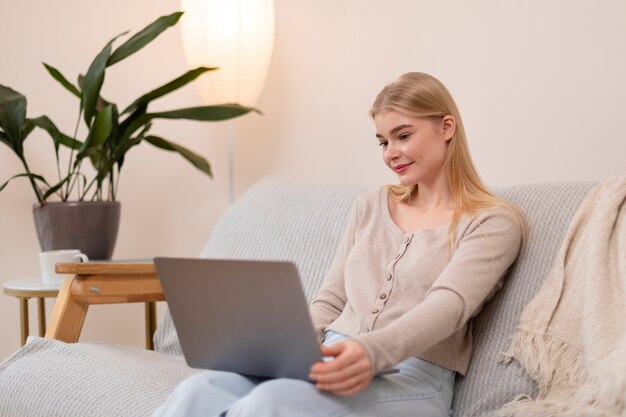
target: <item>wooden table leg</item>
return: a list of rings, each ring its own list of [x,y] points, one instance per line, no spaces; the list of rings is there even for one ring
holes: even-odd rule
[[[24,297],[19,297],[20,307],[20,312],[21,334],[21,344],[23,347],[26,343],[27,338],[29,334],[29,319],[28,302],[28,298]]]
[[[45,298],[41,297],[42,298],[38,298],[38,302],[39,328],[39,336],[41,337],[45,337],[46,325],[45,302]]]
[[[145,305],[146,334],[146,348],[150,350],[154,350],[153,336],[156,328],[156,307],[155,302],[146,302]]]
[[[89,305],[82,302],[79,297],[74,297],[72,293],[72,286],[76,280],[76,286],[80,287],[81,281],[77,276],[64,279],[52,312],[50,323],[46,331],[45,338],[54,339],[69,343],[73,343],[78,342],[85,319]]]

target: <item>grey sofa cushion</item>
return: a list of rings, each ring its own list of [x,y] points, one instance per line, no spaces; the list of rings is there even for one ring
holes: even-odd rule
[[[482,417],[490,414],[521,393],[533,394],[536,386],[515,361],[508,365],[500,363],[501,354],[507,347],[521,311],[536,292],[547,273],[558,250],[570,220],[584,197],[593,187],[594,183],[564,183],[497,187],[492,190],[495,194],[516,204],[526,215],[529,225],[529,238],[525,249],[511,269],[504,287],[473,322],[475,341],[472,363],[467,376],[457,378],[453,408],[457,417]],[[332,260],[336,246],[342,234],[347,214],[353,200],[357,195],[372,187],[319,185],[283,179],[274,178],[263,181],[251,189],[229,209],[216,226],[202,253],[203,257],[293,260],[298,266],[308,300],[314,296]],[[160,351],[176,355],[182,354],[171,319],[167,313],[157,332],[155,343]]]
[[[141,417],[149,416],[166,398],[176,385],[185,378],[197,372],[186,365],[182,359],[160,354],[147,350],[100,343],[86,343],[68,344],[53,340],[31,337],[26,345],[0,365],[0,416],[23,417],[63,417],[67,416],[86,417],[136,416]]]

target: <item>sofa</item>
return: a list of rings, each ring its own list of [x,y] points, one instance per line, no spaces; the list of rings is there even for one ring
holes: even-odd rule
[[[183,359],[171,317],[166,313],[154,335],[155,351],[103,343],[67,343],[46,338],[30,337],[27,344],[0,365],[0,416],[77,416],[147,416],[162,403],[179,382],[198,371],[187,366]],[[516,362],[502,363],[501,354],[507,348],[521,311],[538,290],[556,255],[570,220],[584,198],[595,184],[590,182],[491,187],[495,194],[518,205],[526,215],[529,225],[529,239],[523,251],[510,269],[504,286],[472,322],[475,341],[472,362],[467,375],[457,377],[453,407],[455,417],[485,417],[520,394],[534,395],[536,386]],[[226,211],[217,223],[200,256],[220,259],[291,260],[297,265],[307,299],[312,300],[331,262],[353,200],[358,195],[374,186],[323,184],[286,178],[270,177],[253,186]]]

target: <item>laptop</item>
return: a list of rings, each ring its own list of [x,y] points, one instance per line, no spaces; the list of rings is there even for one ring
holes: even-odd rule
[[[249,376],[273,378],[291,378],[309,381],[310,368],[314,363],[322,360],[321,354],[296,266],[289,262],[156,257],[154,261],[186,362],[190,367],[234,372]]]

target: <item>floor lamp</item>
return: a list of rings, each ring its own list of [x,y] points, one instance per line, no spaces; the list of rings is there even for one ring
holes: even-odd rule
[[[181,20],[181,33],[186,59],[190,68],[201,66],[221,68],[216,71],[211,71],[198,78],[195,82],[199,90],[202,101],[206,104],[236,103],[248,106],[255,106],[265,81],[273,48],[274,30],[274,0],[181,0],[181,8],[185,13]],[[229,190],[231,204],[234,198],[234,120],[229,120],[228,132]]]

